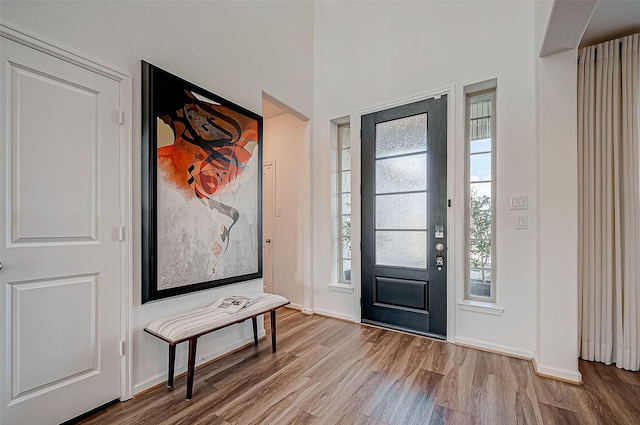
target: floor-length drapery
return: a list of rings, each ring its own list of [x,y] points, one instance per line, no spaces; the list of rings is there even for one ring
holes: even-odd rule
[[[639,33],[581,49],[579,53],[578,80],[579,265],[580,354],[583,359],[616,364],[617,367],[636,371],[640,369],[640,178],[639,133],[640,111],[640,60]]]

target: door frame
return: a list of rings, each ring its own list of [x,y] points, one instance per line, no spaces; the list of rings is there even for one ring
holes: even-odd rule
[[[121,264],[120,277],[121,318],[120,323],[121,358],[120,371],[120,400],[124,401],[132,398],[132,333],[130,322],[132,307],[132,239],[131,182],[132,168],[132,108],[133,100],[132,95],[131,78],[129,74],[80,55],[64,48],[59,47],[16,28],[4,21],[0,21],[0,37],[5,38],[108,78],[118,83],[120,97],[119,112],[121,121],[119,137],[120,153],[119,163],[120,171],[119,189],[120,193],[120,218],[121,234],[124,239],[121,244],[120,257]]]
[[[455,86],[451,85],[414,96],[384,103],[370,108],[358,110],[350,115],[352,158],[361,158],[361,118],[365,115],[447,94],[447,197],[452,201],[452,205],[447,212],[447,221],[448,249],[447,256],[449,260],[447,271],[447,342],[455,342],[456,288],[456,276],[459,272],[463,252],[458,248],[457,223],[456,219],[464,209],[461,201],[456,196],[455,185],[455,160],[457,156],[455,146],[455,113],[457,100]],[[352,194],[360,194],[352,198],[351,218],[352,222],[352,246],[361,247],[361,234],[362,230],[361,213],[361,183],[362,169],[360,161],[354,161],[352,165]],[[362,254],[360,249],[352,251],[352,282],[354,289],[354,317],[356,323],[361,323],[362,315],[360,301],[362,294],[361,286],[362,282],[361,270],[362,264]]]
[[[275,247],[276,221],[276,172],[277,174],[276,160],[271,160],[263,163],[263,169],[269,164],[273,167],[273,171],[271,177],[271,183],[272,191],[271,195],[272,201],[271,205],[273,207],[271,212],[272,224],[271,222],[272,233],[271,250],[272,248],[271,265],[271,279],[272,293],[276,294],[276,279],[274,279],[275,274],[275,263],[274,259]],[[265,203],[264,200],[264,175],[263,178],[263,207]],[[263,212],[263,224],[264,222],[264,210]],[[263,263],[264,261],[264,254],[263,256]],[[263,265],[263,271],[264,269],[264,263]]]

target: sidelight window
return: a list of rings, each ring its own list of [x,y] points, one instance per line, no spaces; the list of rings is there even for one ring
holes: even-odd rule
[[[351,269],[352,265],[351,258],[351,156],[351,139],[350,124],[338,124],[337,129],[338,135],[337,140],[338,144],[337,149],[337,185],[338,227],[338,246],[339,282],[350,284],[351,280]]]
[[[466,97],[466,179],[467,183],[466,200],[466,299],[495,302],[495,178],[494,174],[495,164],[495,89],[481,92],[469,93]]]

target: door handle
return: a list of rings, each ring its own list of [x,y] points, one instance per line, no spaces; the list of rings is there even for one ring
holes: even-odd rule
[[[445,247],[442,243],[438,243],[435,247],[437,251],[436,262],[436,266],[438,270],[442,270],[442,268],[444,265],[444,259],[442,256],[442,251],[443,251]]]

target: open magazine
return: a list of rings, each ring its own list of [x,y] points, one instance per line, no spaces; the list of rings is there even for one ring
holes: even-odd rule
[[[246,307],[247,307],[257,302],[262,296],[261,294],[254,296],[231,296],[225,297],[218,299],[215,303],[208,307],[210,309],[231,313],[235,313]]]

